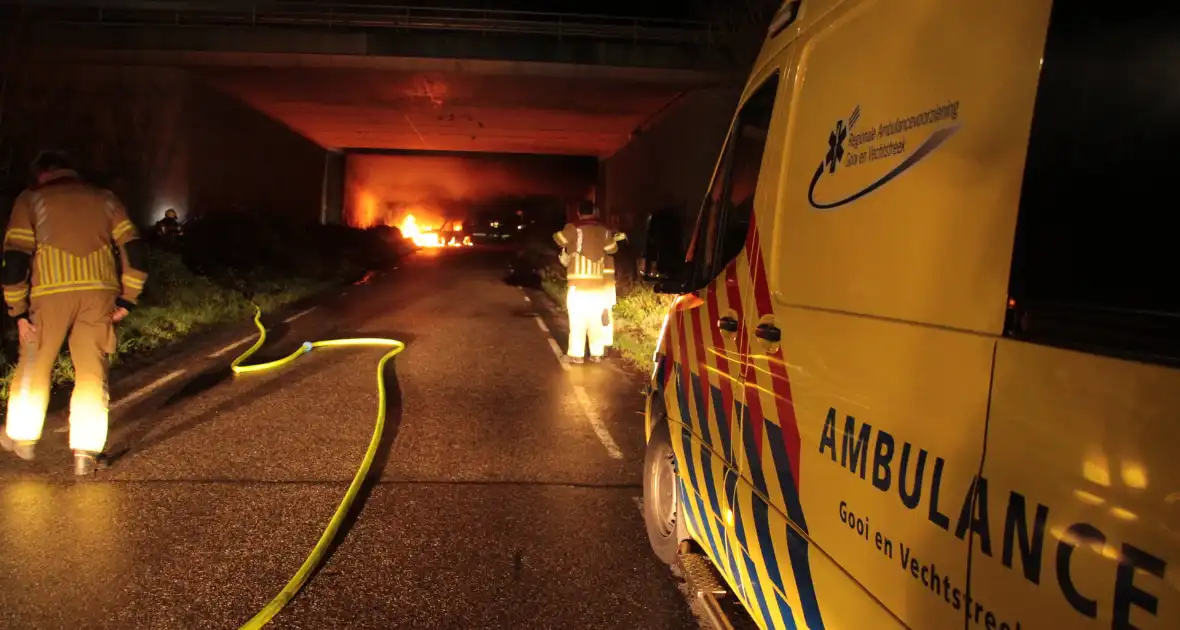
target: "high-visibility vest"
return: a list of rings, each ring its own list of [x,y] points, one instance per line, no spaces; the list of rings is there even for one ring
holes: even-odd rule
[[[606,273],[606,258],[617,251],[617,245],[609,229],[595,221],[566,224],[562,231],[554,233],[554,240],[567,251],[568,259],[566,269],[568,286],[580,289],[597,289],[603,286]]]

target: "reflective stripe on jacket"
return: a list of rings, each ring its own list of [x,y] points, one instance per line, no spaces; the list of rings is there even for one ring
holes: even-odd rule
[[[567,285],[582,289],[597,289],[603,285],[606,268],[605,258],[617,251],[617,244],[612,237],[610,230],[596,221],[585,221],[578,223],[568,223],[562,231],[554,234],[554,240],[568,252],[567,275]]]
[[[4,238],[4,250],[24,253],[31,257],[31,271],[20,281],[10,277],[2,289],[11,315],[27,311],[27,299],[72,291],[102,290],[116,292],[126,302],[135,303],[143,289],[147,271],[133,267],[127,257],[126,245],[139,238],[138,231],[127,215],[125,207],[113,193],[82,181],[73,171],[63,170],[54,174],[49,182],[22,192],[16,199]],[[122,260],[116,261],[116,248]]]

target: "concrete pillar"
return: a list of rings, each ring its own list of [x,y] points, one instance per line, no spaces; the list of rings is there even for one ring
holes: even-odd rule
[[[628,234],[629,241],[639,247],[643,242],[647,214],[659,209],[680,208],[684,214],[685,223],[690,229],[700,208],[740,93],[738,88],[725,86],[691,91],[654,119],[622,149],[599,163],[600,204],[606,207],[606,213],[619,221],[618,228]]]
[[[343,224],[343,204],[345,165],[345,154],[340,151],[329,150],[325,152],[323,177],[320,224]]]
[[[595,183],[591,193],[603,219],[612,229],[619,229],[619,217],[618,213],[614,211],[607,194],[606,179],[606,162],[600,158]]]

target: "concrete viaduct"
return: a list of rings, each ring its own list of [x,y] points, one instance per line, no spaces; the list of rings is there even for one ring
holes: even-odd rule
[[[329,222],[341,220],[340,182],[346,152],[360,150],[515,153],[593,156],[599,160],[598,201],[628,229],[657,204],[699,204],[746,69],[733,61],[731,35],[708,23],[523,12],[379,6],[371,3],[105,0],[101,2],[0,2],[0,22],[6,54],[0,104],[0,170],[14,171],[37,145],[48,143],[81,148],[98,170],[121,173],[117,183],[142,222],[150,222],[167,206],[184,208],[205,199],[297,210]]]

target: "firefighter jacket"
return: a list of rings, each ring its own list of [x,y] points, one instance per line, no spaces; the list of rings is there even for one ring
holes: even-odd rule
[[[561,231],[554,234],[554,240],[566,250],[568,258],[566,264],[568,287],[579,289],[600,289],[604,283],[606,257],[617,252],[617,244],[608,228],[594,220],[567,224]]]
[[[3,267],[0,277],[9,315],[16,318],[27,314],[30,300],[40,296],[77,291],[109,291],[117,294],[117,305],[128,309],[137,302],[147,277],[144,245],[120,200],[111,192],[85,183],[74,171],[62,170],[52,173],[48,182],[22,192],[16,199],[3,240]]]
[[[179,222],[176,218],[166,217],[155,224],[155,228],[156,236],[166,239],[173,239],[180,236],[182,230]]]

